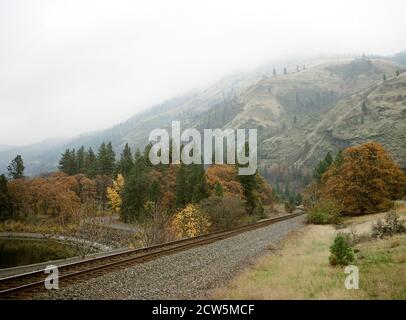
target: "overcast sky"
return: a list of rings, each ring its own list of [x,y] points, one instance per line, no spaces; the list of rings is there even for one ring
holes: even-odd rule
[[[0,144],[27,144],[53,137],[67,137],[112,126],[154,103],[211,83],[228,73],[240,70],[248,70],[273,59],[288,55],[330,53],[364,53],[390,54],[406,49],[406,25],[405,20],[406,0],[392,1],[355,0],[347,1],[288,1],[219,1],[167,1],[146,1],[28,0],[0,0]]]

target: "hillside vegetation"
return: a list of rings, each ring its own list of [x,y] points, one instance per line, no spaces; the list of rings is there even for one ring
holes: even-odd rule
[[[95,149],[104,141],[112,141],[116,154],[128,143],[133,150],[137,147],[141,149],[147,144],[150,131],[159,127],[169,129],[172,120],[180,120],[182,128],[193,127],[200,128],[257,128],[259,132],[259,154],[264,174],[272,175],[274,170],[280,171],[278,166],[284,165],[290,170],[297,170],[306,177],[306,168],[312,168],[327,151],[334,153],[346,147],[373,140],[382,144],[402,166],[406,167],[406,151],[404,147],[406,124],[404,120],[406,115],[406,74],[401,72],[406,68],[390,59],[378,58],[371,59],[364,56],[356,58],[337,58],[313,60],[306,65],[297,66],[293,61],[287,64],[263,67],[254,72],[230,76],[203,90],[190,94],[174,98],[134,116],[125,122],[104,131],[88,134],[64,142],[40,144],[22,148],[14,148],[0,153],[0,164],[4,169],[15,154],[21,154],[26,162],[27,174],[36,174],[54,170],[57,166],[60,154],[67,148],[78,148],[82,145]],[[287,74],[283,74],[283,67],[287,67]],[[275,75],[271,72],[275,66]]]

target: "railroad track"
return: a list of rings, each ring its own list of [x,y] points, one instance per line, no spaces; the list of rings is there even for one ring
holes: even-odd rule
[[[231,229],[194,237],[138,249],[133,249],[100,257],[87,259],[58,266],[59,276],[59,285],[64,286],[73,282],[95,277],[118,269],[125,268],[137,263],[142,263],[159,257],[217,241],[245,232],[263,227],[302,215],[305,212],[301,212],[275,218],[265,219],[255,223]],[[45,291],[44,279],[49,275],[45,273],[45,269],[39,270],[11,276],[0,279],[0,299],[22,299],[32,297],[34,293]]]

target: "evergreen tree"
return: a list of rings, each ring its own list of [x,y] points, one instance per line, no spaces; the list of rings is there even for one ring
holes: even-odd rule
[[[344,157],[343,154],[342,150],[339,150],[334,160],[334,164],[336,167],[340,167],[343,162]]]
[[[140,174],[146,170],[148,166],[148,164],[144,156],[138,148],[137,149],[134,156],[134,166],[132,170],[133,171],[137,174],[137,173]]]
[[[285,66],[284,70],[284,74],[287,75],[287,70]]]
[[[98,161],[98,173],[101,175],[105,175],[109,177],[113,177],[114,176],[115,164],[115,154],[113,150],[111,142],[110,141],[107,145],[103,142],[100,146],[98,153],[97,159]]]
[[[14,179],[24,178],[24,171],[25,167],[23,163],[23,159],[22,159],[21,155],[17,155],[12,161],[10,165],[7,168],[10,177]]]
[[[208,189],[206,179],[206,177],[203,164],[191,164],[190,167],[191,173],[189,183],[189,188],[187,188],[191,191],[190,202],[197,203],[204,199],[208,197]]]
[[[92,148],[90,147],[85,154],[85,172],[86,176],[90,178],[94,178],[97,175],[98,171],[97,158]]]
[[[132,156],[131,150],[128,144],[129,143],[126,143],[122,152],[120,156],[120,159],[117,165],[117,171],[121,173],[125,178],[128,177],[129,174],[134,165],[134,162]]]
[[[160,192],[159,185],[152,186],[150,175],[148,174],[150,167],[146,165],[146,162],[143,155],[142,156],[138,148],[135,154],[135,163],[129,174],[128,178],[125,181],[122,196],[122,214],[125,221],[133,221],[141,216],[144,205],[147,200],[151,200],[156,201]]]
[[[70,149],[65,149],[67,150],[63,153],[61,158],[59,162],[59,166],[58,167],[60,171],[69,175],[73,175],[77,173],[77,162],[75,149],[74,148],[71,152]]]
[[[157,203],[160,198],[161,193],[161,189],[160,184],[158,180],[155,180],[151,185],[148,196],[150,201]]]
[[[273,76],[275,77],[277,74],[276,70],[277,69],[273,68]]]
[[[182,163],[181,163],[178,171],[176,177],[176,188],[175,192],[176,196],[176,202],[177,206],[182,207],[188,203],[188,193],[187,179],[186,166]]]
[[[383,74],[383,81],[386,81],[387,77],[386,79],[386,74]]]
[[[259,201],[258,197],[255,192],[258,187],[258,169],[254,174],[250,175],[238,175],[238,179],[240,183],[243,188],[243,193],[245,198],[246,204],[246,210],[248,214],[253,214],[255,209],[258,205]],[[246,141],[245,148],[246,156],[250,155],[249,154],[249,146]],[[242,167],[242,165],[238,164],[236,165]]]
[[[78,150],[76,154],[77,173],[85,173],[85,150],[83,146],[81,146]]]
[[[315,168],[313,176],[319,181],[320,181],[323,175],[329,168],[333,162],[333,159],[330,153],[331,152],[328,152],[324,160],[320,161],[316,168]]]

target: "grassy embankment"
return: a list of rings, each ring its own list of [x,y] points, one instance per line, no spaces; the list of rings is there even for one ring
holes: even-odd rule
[[[330,254],[329,249],[337,232],[351,229],[361,236],[370,233],[372,225],[378,218],[384,218],[384,213],[350,218],[345,221],[345,229],[339,230],[330,225],[309,225],[291,234],[279,250],[270,249],[270,254],[260,258],[253,267],[244,271],[231,281],[226,287],[217,289],[213,293],[213,298],[240,299],[406,299],[406,235],[399,235],[381,240],[365,239],[355,246],[356,254],[356,260],[353,264],[358,266],[360,281],[358,290],[347,290],[344,285],[345,276],[344,267],[333,267],[329,265],[328,258]],[[405,219],[406,217],[406,205],[397,205],[396,211]]]

